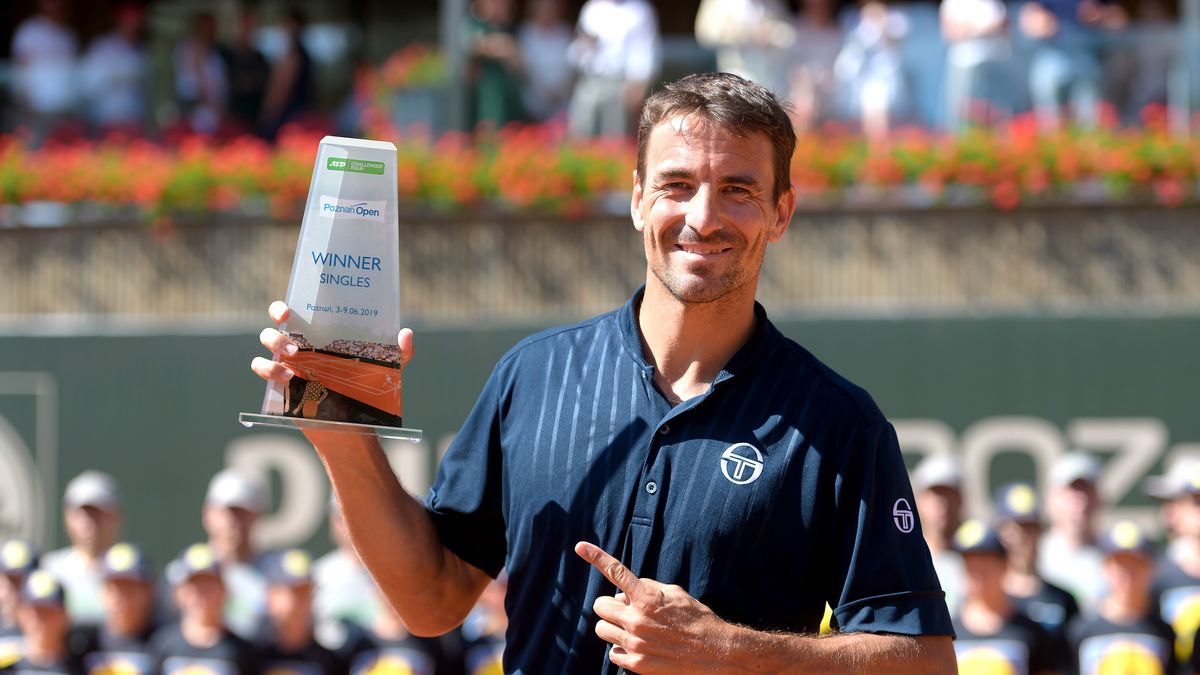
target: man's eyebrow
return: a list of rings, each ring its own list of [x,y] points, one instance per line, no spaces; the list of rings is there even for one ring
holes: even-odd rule
[[[695,176],[691,171],[684,169],[678,168],[676,169],[667,169],[655,172],[654,177],[655,181],[658,182],[676,179],[690,179]]]
[[[656,172],[653,177],[656,183],[676,179],[694,179],[694,173],[686,169],[677,168],[675,169],[666,169]],[[722,176],[719,181],[723,184],[731,184],[757,187],[760,183],[753,175],[734,174]]]
[[[721,178],[721,182],[724,184],[736,184],[757,187],[759,183],[755,177],[747,175],[726,175]]]

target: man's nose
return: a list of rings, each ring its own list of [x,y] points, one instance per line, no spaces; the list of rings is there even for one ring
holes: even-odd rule
[[[688,202],[688,209],[685,219],[686,225],[703,237],[721,228],[718,201],[719,196],[717,190],[702,185]]]

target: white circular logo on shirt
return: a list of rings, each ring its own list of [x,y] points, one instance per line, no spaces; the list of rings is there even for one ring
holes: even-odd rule
[[[900,498],[895,502],[892,513],[894,522],[897,528],[903,533],[911,533],[915,526],[915,520],[913,512],[909,503],[906,499]]]
[[[731,482],[738,485],[744,485],[755,481],[760,477],[763,467],[762,453],[756,448],[748,443],[739,443],[729,447],[722,453],[720,463],[723,475]]]

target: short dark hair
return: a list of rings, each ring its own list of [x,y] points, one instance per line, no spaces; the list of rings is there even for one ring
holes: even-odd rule
[[[645,181],[646,148],[650,134],[657,125],[670,117],[695,114],[742,137],[755,133],[764,133],[772,144],[774,158],[774,195],[776,199],[790,188],[790,166],[796,143],[796,135],[788,114],[773,94],[763,86],[729,73],[705,73],[689,75],[666,85],[648,98],[642,110],[637,134],[637,168],[639,181]]]

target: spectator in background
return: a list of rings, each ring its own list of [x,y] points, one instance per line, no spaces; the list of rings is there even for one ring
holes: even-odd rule
[[[890,9],[886,3],[873,0],[863,3],[858,24],[848,34],[835,63],[835,74],[844,95],[848,114],[860,121],[863,132],[871,141],[885,140],[894,121],[906,114],[910,106],[909,87],[901,53],[901,43],[908,32],[908,22],[903,15]]]
[[[21,123],[30,127],[36,144],[71,120],[77,103],[76,61],[79,48],[78,37],[67,24],[67,0],[38,0],[36,14],[20,23],[14,33],[11,49],[14,66],[15,95],[19,106]]]
[[[464,661],[466,675],[488,675],[502,671],[502,658],[508,621],[504,605],[507,583],[506,573],[502,572],[498,577],[490,582],[480,597],[475,607],[465,620],[462,629],[465,642]]]
[[[834,113],[837,94],[834,66],[844,38],[836,20],[833,0],[803,0],[795,28],[795,41],[789,58],[788,79],[789,100],[792,107],[791,114],[798,131],[809,129]]]
[[[11,539],[0,545],[0,670],[20,658],[22,638],[18,621],[18,612],[21,590],[27,576],[36,568],[37,558],[33,547],[23,540]]]
[[[270,66],[264,55],[254,46],[253,39],[257,27],[255,9],[251,6],[243,6],[239,12],[235,40],[232,47],[223,52],[228,73],[229,99],[229,115],[241,133],[249,133],[258,131],[263,98],[271,73]]]
[[[1160,503],[1159,517],[1165,528],[1167,537],[1164,561],[1176,561],[1189,555],[1189,549],[1193,547],[1181,528],[1186,525],[1178,516],[1186,514],[1187,508],[1192,500],[1192,493],[1200,490],[1200,459],[1190,456],[1177,459],[1171,463],[1165,475],[1159,476],[1148,476],[1144,482],[1145,492]]]
[[[954,645],[958,659],[959,671],[962,675],[983,675],[1000,672],[1039,674],[1065,670],[1070,660],[1065,643],[1055,639],[1037,623],[1017,611],[1008,595],[1004,592],[1002,580],[1006,572],[1006,552],[996,532],[979,520],[967,520],[957,531],[954,538],[956,548],[964,558],[965,578],[963,603],[954,620],[956,639]]]
[[[313,577],[315,584],[314,611],[318,625],[324,626],[341,621],[350,621],[362,626],[372,626],[381,610],[378,592],[373,581],[362,565],[353,549],[339,508],[335,499],[331,498],[329,508],[329,531],[336,546],[334,550],[319,558],[313,565]]]
[[[786,3],[779,0],[702,0],[695,20],[695,36],[700,45],[716,51],[717,67],[719,71],[732,73],[765,86],[782,98],[787,93],[786,54],[795,41],[794,22]]]
[[[253,545],[253,530],[265,506],[265,496],[259,483],[233,469],[225,469],[214,476],[209,485],[202,513],[202,522],[208,537],[208,548],[220,564],[223,583],[229,590],[225,611],[225,622],[231,630],[243,637],[250,638],[256,633],[265,611],[265,580],[262,570],[263,559]]]
[[[1065,640],[1067,626],[1079,613],[1078,604],[1069,592],[1045,581],[1037,574],[1038,545],[1042,530],[1037,497],[1032,486],[1022,483],[1014,483],[1003,487],[997,492],[995,503],[997,518],[996,531],[1007,553],[1007,566],[1003,581],[1003,587],[1016,610],[1038,623],[1056,639]]]
[[[117,5],[113,30],[97,38],[90,44],[83,57],[81,67],[82,83],[89,123],[102,134],[118,132],[131,136],[141,135],[145,128],[148,73],[148,61],[142,41],[145,24],[145,8],[138,2],[127,1]]]
[[[104,617],[100,593],[103,578],[103,557],[112,545],[119,541],[122,522],[121,503],[118,485],[111,475],[90,469],[78,475],[68,483],[63,500],[65,530],[71,546],[47,553],[42,558],[41,567],[55,576],[65,586],[69,612],[73,621],[84,623],[98,623]]]
[[[35,570],[29,574],[22,588],[18,617],[23,636],[22,657],[10,667],[12,672],[22,675],[26,673],[58,673],[71,674],[83,672],[79,656],[71,651],[68,644],[69,621],[66,609],[66,596],[63,588],[53,575],[43,570]]]
[[[312,110],[314,99],[312,77],[312,59],[303,43],[303,36],[306,24],[306,17],[302,11],[294,9],[288,12],[284,24],[287,40],[287,50],[272,66],[260,114],[259,127],[264,138],[274,139],[283,125],[296,121]]]
[[[1189,663],[1193,656],[1193,642],[1200,627],[1200,465],[1188,461],[1173,473],[1176,483],[1168,489],[1171,517],[1175,532],[1173,556],[1160,560],[1154,573],[1151,592],[1161,612],[1161,618],[1171,626],[1176,636],[1175,653],[1181,663]]]
[[[1038,557],[1038,570],[1042,578],[1072,593],[1085,613],[1094,611],[1105,589],[1101,571],[1102,555],[1096,545],[1095,518],[1101,506],[1097,485],[1102,466],[1094,457],[1083,451],[1076,450],[1062,456],[1052,466],[1049,475],[1049,489],[1046,502],[1049,527],[1040,542]]]
[[[168,566],[167,577],[174,590],[176,603],[180,611],[180,620],[158,630],[151,639],[149,649],[155,660],[155,672],[165,675],[182,675],[200,672],[228,675],[256,675],[261,671],[259,654],[250,643],[233,633],[224,625],[222,611],[227,595],[220,564],[207,544],[195,544],[184,551],[182,555]]]
[[[1161,0],[1142,0],[1132,4],[1135,20],[1132,39],[1120,45],[1110,57],[1106,65],[1109,87],[1113,89],[1111,99],[1119,104],[1119,110],[1125,124],[1137,124],[1143,109],[1150,104],[1167,105],[1170,75],[1179,55],[1179,30],[1172,18],[1167,4]]]
[[[1075,122],[1086,127],[1094,127],[1098,121],[1102,67],[1095,42],[1094,29],[1117,30],[1127,24],[1127,16],[1121,6],[1097,0],[1042,0],[1025,3],[1020,10],[1019,23],[1023,34],[1035,42],[1029,73],[1029,88],[1039,125],[1046,130],[1055,130],[1061,125],[1063,104],[1069,104]]]
[[[400,672],[415,675],[440,675],[453,669],[439,641],[433,638],[422,638],[411,635],[396,613],[380,598],[381,611],[371,626],[346,641],[346,645],[341,651],[346,655],[351,675],[368,675],[381,672]]]
[[[971,123],[994,124],[998,115],[1010,116],[1013,108],[1013,96],[1010,78],[1011,45],[1008,37],[1006,8],[1002,0],[942,0],[939,11],[942,36],[947,43],[946,70],[944,82],[945,102],[944,128],[951,133],[961,132]]]
[[[297,548],[270,555],[266,564],[267,594],[267,621],[258,639],[264,669],[269,672],[291,672],[309,675],[336,675],[344,671],[335,654],[316,641],[314,631],[312,561],[307,553]]]
[[[911,477],[914,495],[924,537],[932,555],[933,563],[951,613],[957,609],[962,590],[963,568],[961,556],[954,547],[953,538],[962,521],[962,472],[959,460],[951,455],[940,454],[927,457],[916,468]]]
[[[88,637],[88,645],[83,661],[87,673],[121,673],[127,675],[152,675],[154,671],[154,660],[149,650],[149,640],[158,627],[154,620],[157,573],[140,547],[125,543],[118,543],[109,549],[104,558],[104,582],[102,595],[105,611],[104,622],[95,628]]]
[[[219,130],[224,120],[228,106],[229,88],[225,64],[216,45],[216,24],[214,14],[205,11],[195,14],[191,34],[177,43],[174,53],[175,90],[183,118],[192,131],[204,134],[214,134]]]
[[[660,55],[660,44],[657,15],[653,5],[645,0],[588,0],[582,8],[577,26],[577,35],[571,46],[570,57],[580,74],[569,105],[569,132],[574,138],[614,136],[629,136],[633,128],[633,121],[658,70]]]
[[[1139,528],[1131,522],[1120,522],[1099,542],[1103,553],[1103,571],[1108,591],[1097,607],[1097,615],[1082,618],[1070,627],[1070,637],[1078,674],[1083,675],[1102,675],[1106,673],[1169,674],[1177,672],[1173,647],[1174,633],[1154,613],[1150,585],[1153,572],[1154,548]]]
[[[469,84],[469,100],[470,124],[472,129],[497,130],[510,122],[522,120],[524,116],[521,103],[521,85],[520,81],[521,57],[515,34],[514,19],[514,8],[512,0],[474,0],[464,26],[464,38],[466,57],[466,77]]]
[[[524,77],[523,98],[525,110],[533,121],[544,122],[564,113],[571,94],[574,73],[567,58],[567,53],[572,37],[570,26],[564,20],[564,8],[562,0],[534,0],[530,5],[528,18],[521,26],[518,32],[518,41],[521,59],[521,71]]]

